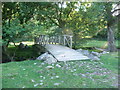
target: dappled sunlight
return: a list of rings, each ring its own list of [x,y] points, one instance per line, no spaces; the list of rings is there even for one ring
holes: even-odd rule
[[[33,45],[35,43],[31,41],[22,41],[21,43],[23,43],[25,45]],[[14,45],[15,44],[14,43],[10,43],[10,45]],[[20,41],[19,43],[15,43],[17,45],[21,44],[20,43]]]
[[[118,27],[118,21],[117,19],[120,15],[118,6],[120,6],[120,3],[102,2],[96,3],[92,2],[88,2],[88,0],[81,0],[83,1],[69,2],[71,1],[49,2],[13,2],[15,3],[9,2],[4,2],[1,4],[2,8],[1,13],[2,11],[2,29],[3,33],[0,37],[0,43],[2,43],[2,62],[0,66],[2,66],[2,87],[5,88],[118,88],[118,54],[117,50],[120,51],[120,46],[117,44],[120,42],[119,38]]]

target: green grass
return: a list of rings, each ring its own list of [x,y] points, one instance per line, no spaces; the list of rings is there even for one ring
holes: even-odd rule
[[[110,53],[102,56],[100,61],[89,61],[91,60],[83,61],[70,61],[66,63],[66,64],[62,62],[58,62],[55,64],[51,64],[49,65],[45,63],[43,66],[43,62],[39,60],[30,60],[19,62],[12,62],[1,64],[3,71],[2,82],[3,88],[117,88],[117,71],[118,59],[115,57],[118,56],[117,53]],[[55,68],[51,69],[47,69],[46,67],[48,66],[52,66]],[[43,85],[39,85],[35,86],[34,85],[42,83],[39,81],[42,80],[43,80]],[[56,64],[62,65],[60,66],[62,67],[57,67]],[[59,85],[54,85],[55,83],[59,83]],[[56,76],[59,76],[59,78],[56,78]],[[46,78],[43,78],[44,76]],[[50,78],[53,77],[53,79]],[[34,81],[36,82],[31,82]],[[41,77],[42,75],[43,77]]]
[[[84,39],[85,42],[80,41],[78,45],[77,44],[77,48],[84,47],[93,47],[104,48],[102,47],[107,48],[107,43],[106,45],[107,41],[108,40],[96,39]],[[120,46],[117,44],[120,43],[120,40],[116,40],[115,43],[116,47],[119,48],[120,48]]]
[[[43,62],[39,60],[29,60],[18,62],[12,62],[0,64],[2,67],[3,72],[2,73],[2,84],[3,88],[117,88],[117,84],[118,80],[117,75],[118,77],[118,53],[116,52],[112,53],[110,53],[102,55],[100,58],[102,60],[97,61],[93,61],[89,60],[85,61],[70,61],[65,64],[64,62],[57,62],[56,64],[50,64],[51,65],[46,64],[46,62],[43,66]],[[104,40],[90,39],[92,40],[87,40],[87,42],[85,43],[83,43],[77,46],[78,48],[82,46],[85,47],[102,47],[105,45],[106,41]],[[26,55],[32,53],[28,50],[25,51],[18,51],[17,54],[19,56],[28,56]],[[9,50],[10,52],[14,51],[15,48],[14,48],[12,44],[9,48]],[[55,68],[51,69],[46,69],[47,66],[52,66]],[[43,80],[43,85],[40,85],[41,81],[39,80]],[[61,65],[61,67],[56,67],[56,65],[57,64]],[[116,45],[118,48],[118,46],[117,42],[120,42],[118,41],[116,41]],[[55,83],[59,83],[59,85],[54,85]],[[59,76],[59,78],[56,78],[56,76]],[[50,78],[53,77],[53,79]]]
[[[114,73],[114,71],[117,72],[118,70],[118,52],[112,52],[114,53],[106,54],[101,56],[101,61],[106,65],[103,65],[104,67],[113,71]]]

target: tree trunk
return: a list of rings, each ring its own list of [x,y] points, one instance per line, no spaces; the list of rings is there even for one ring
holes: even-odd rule
[[[73,40],[74,41],[73,48],[76,49],[77,41],[77,35],[78,34],[74,33]]]
[[[117,49],[115,45],[114,31],[112,27],[114,25],[112,24],[116,22],[112,22],[114,21],[114,19],[111,13],[112,7],[112,3],[108,3],[108,1],[105,6],[106,12],[107,12],[106,19],[107,23],[107,27],[108,31],[107,29],[108,36],[107,34],[108,42],[108,50],[109,52],[113,52],[117,51]]]
[[[108,50],[109,52],[113,52],[117,51],[117,49],[115,45],[114,32],[111,26],[108,25]]]

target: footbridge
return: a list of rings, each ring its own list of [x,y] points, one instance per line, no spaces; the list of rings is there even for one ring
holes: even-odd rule
[[[48,51],[50,53],[59,61],[63,61],[78,60],[85,60],[89,59],[89,58],[81,53],[77,52],[76,50],[72,49],[72,44],[73,40],[71,35],[67,35],[55,36],[41,35],[40,36],[35,38],[35,43],[38,44],[39,44],[45,47]]]

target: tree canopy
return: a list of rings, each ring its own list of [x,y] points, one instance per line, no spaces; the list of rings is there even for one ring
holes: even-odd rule
[[[116,15],[116,16],[112,14],[117,10],[112,7],[120,4],[118,3],[110,3],[104,2],[100,3],[90,2],[46,2],[7,2],[5,3],[6,2],[2,3],[2,12],[3,36],[3,40],[4,44],[8,45],[10,43],[8,42],[13,42],[20,41],[20,39],[28,38],[32,38],[31,39],[40,34],[60,34],[64,33],[73,34],[74,38],[83,38],[87,36],[95,36],[99,34],[102,36],[107,36],[107,30],[116,23],[117,25],[117,20],[120,15],[120,14]]]

